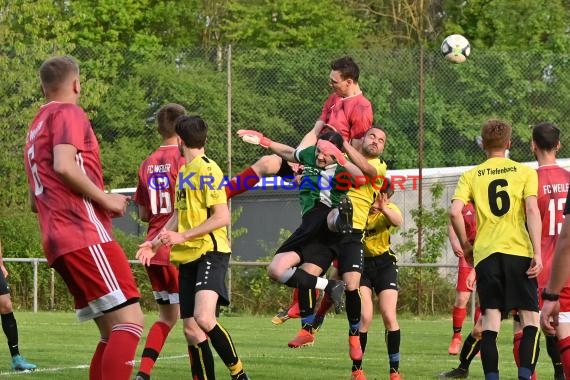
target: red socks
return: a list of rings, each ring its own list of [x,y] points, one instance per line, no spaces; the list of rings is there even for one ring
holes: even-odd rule
[[[134,366],[136,349],[143,331],[143,326],[132,323],[122,323],[114,326],[108,340],[106,347],[102,356],[100,371],[101,375],[101,379],[108,380],[130,380]]]
[[[145,374],[150,375],[153,368],[171,329],[169,325],[161,321],[157,321],[152,326],[148,334],[142,356],[139,371]]]
[[[569,336],[558,341],[558,346],[560,351],[561,361],[563,363],[564,373],[566,377],[566,378],[570,379],[570,336]]]
[[[98,344],[95,351],[91,361],[89,373],[89,380],[103,380],[101,371],[103,355],[107,346],[107,340],[101,339]]]
[[[247,191],[251,189],[258,183],[260,178],[251,166],[245,169],[241,172],[236,175],[225,187],[227,198],[229,199],[237,195]]]
[[[465,319],[467,314],[467,309],[465,308],[459,308],[454,306],[453,308],[453,312],[452,317],[453,317],[452,324],[454,333],[460,333]]]

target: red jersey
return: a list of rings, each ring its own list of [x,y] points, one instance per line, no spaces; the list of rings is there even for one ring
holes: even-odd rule
[[[98,188],[104,189],[98,142],[85,112],[78,105],[67,103],[51,102],[42,106],[36,115],[28,131],[24,153],[25,168],[29,185],[37,206],[44,253],[50,266],[61,255],[94,245],[112,241],[110,213],[93,201],[71,190],[53,169],[54,162],[53,151],[54,147],[61,144],[71,144],[78,150],[75,159],[77,165]]]
[[[338,133],[347,141],[363,138],[366,131],[371,128],[373,120],[373,112],[371,103],[362,93],[349,97],[343,98],[333,92],[326,101],[323,107],[321,115],[319,119],[335,128]]]
[[[475,239],[477,230],[476,219],[476,215],[474,207],[472,203],[467,203],[462,210],[462,214],[464,222],[466,234],[468,240],[473,246]],[[459,257],[459,267],[472,267],[467,262],[464,257]]]
[[[542,223],[541,246],[543,268],[538,277],[538,288],[546,288],[551,273],[552,267],[551,265],[556,243],[564,218],[564,212],[570,181],[570,172],[557,165],[548,165],[537,168],[538,178],[538,205],[540,212]],[[565,287],[570,287],[570,279],[565,283]]]
[[[146,240],[152,240],[163,228],[173,213],[173,208],[176,183],[180,167],[185,163],[184,159],[181,155],[177,145],[171,145],[160,147],[141,163],[138,174],[138,183],[134,199],[136,203],[146,208],[149,213],[149,223]],[[157,253],[151,261],[151,264],[164,265],[170,265],[170,248],[163,245],[158,249]]]

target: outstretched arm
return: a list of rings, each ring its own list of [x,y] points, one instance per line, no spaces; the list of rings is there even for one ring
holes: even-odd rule
[[[253,130],[238,130],[237,134],[243,141],[254,145],[258,145],[271,150],[271,151],[285,160],[291,162],[298,162],[294,156],[295,148],[288,146],[288,145],[275,142],[270,139],[266,137],[260,132]]]

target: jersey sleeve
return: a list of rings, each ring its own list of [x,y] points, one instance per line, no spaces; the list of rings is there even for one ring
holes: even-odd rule
[[[397,205],[393,203],[389,203],[387,206],[387,207],[395,212],[401,216],[403,216],[402,215],[401,211]],[[387,219],[387,223],[389,226],[389,228],[393,228],[396,226],[392,225]]]
[[[531,196],[537,196],[538,192],[538,175],[536,171],[529,168],[529,170],[527,170],[527,179],[525,183],[525,189],[524,187],[523,198],[525,199]]]
[[[316,148],[315,146],[311,146],[300,150],[298,149],[295,150],[294,155],[297,161],[301,164],[310,166],[314,166],[315,162],[315,154]]]
[[[568,192],[565,206],[564,215],[566,215],[568,217],[567,215],[570,215],[570,192]]]
[[[83,110],[76,106],[72,105],[68,105],[55,112],[52,118],[50,127],[53,140],[53,146],[64,144],[73,145],[78,151],[88,151],[94,148],[93,143],[94,135],[91,129],[91,126],[87,117]]]
[[[464,172],[460,177],[453,196],[451,200],[459,200],[466,204],[470,202],[472,198],[470,181],[468,175],[469,172]]]
[[[144,161],[139,170],[138,175],[138,182],[136,190],[133,198],[135,203],[144,207],[149,208],[149,200],[148,191],[145,182],[147,181],[143,177],[142,171],[144,166]]]

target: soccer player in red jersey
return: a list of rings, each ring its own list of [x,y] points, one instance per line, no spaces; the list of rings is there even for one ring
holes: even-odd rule
[[[450,223],[448,226],[448,234],[451,246],[454,253],[458,258],[458,273],[456,285],[456,295],[452,315],[453,336],[447,352],[451,355],[457,355],[460,350],[462,342],[462,336],[461,334],[462,326],[467,314],[467,305],[471,295],[472,290],[467,287],[467,279],[469,275],[474,269],[465,259],[463,255],[463,251],[460,243]],[[462,210],[462,214],[464,221],[467,238],[473,245],[476,235],[476,217],[474,208],[472,203],[468,203]]]
[[[56,270],[65,282],[74,299],[77,316],[80,321],[94,320],[99,329],[100,339],[91,361],[89,379],[130,379],[133,370],[135,353],[143,328],[143,316],[139,303],[139,293],[126,256],[119,244],[113,238],[111,232],[111,218],[125,213],[129,198],[119,194],[105,193],[98,142],[85,112],[77,105],[80,95],[80,80],[78,63],[73,57],[59,56],[45,60],[39,70],[42,90],[47,101],[40,109],[32,122],[27,134],[24,157],[32,209],[38,213],[44,253],[49,265]]]
[[[564,211],[570,180],[570,172],[556,164],[556,155],[560,147],[560,130],[551,123],[542,123],[533,127],[531,148],[539,164],[538,172],[538,204],[542,220],[542,234],[541,239],[542,257],[544,268],[538,277],[539,301],[542,307],[545,298],[541,296],[542,291],[546,289],[552,271],[553,257],[556,244],[564,218]],[[562,362],[556,335],[546,333],[547,351],[552,360],[555,372],[555,379],[564,379],[563,365],[566,369],[566,375],[570,375],[570,355],[566,355],[566,360]],[[558,330],[562,332],[566,331],[566,335],[558,336],[562,342],[570,333],[570,280],[567,280],[561,293],[566,295],[561,304],[561,316],[565,315],[566,319],[561,318],[561,326]],[[564,351],[570,348],[570,338],[563,347]]]
[[[363,95],[359,85],[359,79],[360,69],[351,57],[346,56],[332,61],[330,68],[329,83],[334,91],[325,102],[320,116],[313,128],[304,138],[300,145],[307,146],[316,144],[318,135],[333,129],[358,149],[362,143],[365,132],[372,126],[373,118],[373,110],[370,101]],[[260,177],[272,175],[293,178],[295,174],[288,163],[276,154],[263,156],[259,160],[236,175],[226,189],[228,198],[244,192],[251,188],[259,181]]]
[[[153,240],[164,227],[174,212],[175,186],[180,167],[184,164],[184,159],[180,153],[174,127],[176,119],[180,116],[185,114],[185,108],[178,104],[168,104],[160,108],[157,114],[158,131],[162,137],[161,146],[142,162],[138,174],[138,183],[134,199],[138,205],[139,215],[142,221],[148,222],[147,242]],[[163,245],[158,249],[149,266],[145,266],[159,310],[159,319],[150,328],[142,355],[140,367],[135,380],[149,380],[154,365],[161,351],[169,333],[179,318],[179,298],[178,269],[170,261],[170,246]],[[188,349],[191,361],[195,362],[199,351],[196,347],[189,345]],[[203,351],[211,352],[207,343]]]

